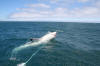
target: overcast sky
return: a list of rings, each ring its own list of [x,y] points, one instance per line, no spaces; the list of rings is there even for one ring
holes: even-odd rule
[[[0,20],[10,20],[25,21],[79,21],[79,22],[83,21],[88,22],[88,21],[92,22],[90,21],[95,22],[100,22],[100,0],[0,0]]]

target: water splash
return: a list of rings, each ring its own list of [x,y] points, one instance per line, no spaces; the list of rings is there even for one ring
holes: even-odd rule
[[[34,53],[32,55],[27,61],[20,64],[17,64],[17,66],[26,66],[26,65],[32,58],[34,56],[44,47],[44,45],[41,47]]]

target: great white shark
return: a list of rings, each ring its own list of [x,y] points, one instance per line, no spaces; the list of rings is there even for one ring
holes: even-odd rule
[[[25,44],[20,46],[13,49],[12,53],[16,53],[21,50],[29,47],[36,46],[41,44],[45,44],[48,43],[48,42],[56,37],[57,32],[48,32],[48,33],[41,37],[42,38],[37,39],[37,41],[32,42],[30,41],[26,43]],[[33,37],[33,39],[34,39],[34,38]]]

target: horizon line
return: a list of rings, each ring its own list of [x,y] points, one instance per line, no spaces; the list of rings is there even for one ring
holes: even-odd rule
[[[100,23],[100,21],[25,21],[23,20],[24,21],[20,20],[22,21],[15,20],[17,21],[13,20],[9,21],[8,19],[8,21],[4,20],[6,21],[2,20],[4,21],[0,20],[0,22],[58,22],[62,23],[60,22],[71,23]]]

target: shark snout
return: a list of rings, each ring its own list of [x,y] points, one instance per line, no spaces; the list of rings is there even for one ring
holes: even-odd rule
[[[56,33],[58,32],[52,32],[52,35],[56,36]]]

